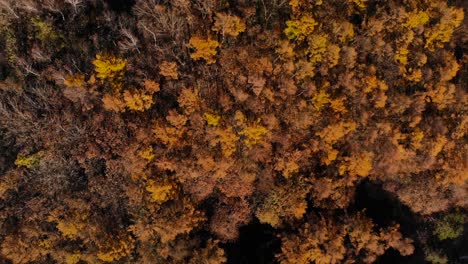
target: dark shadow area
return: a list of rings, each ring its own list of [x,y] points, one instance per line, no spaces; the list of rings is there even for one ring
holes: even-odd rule
[[[238,240],[232,243],[227,243],[223,245],[228,259],[228,264],[260,264],[275,263],[274,257],[277,252],[278,254],[281,245],[280,240],[275,234],[275,230],[270,225],[262,224],[255,218],[250,224],[240,228],[240,235]]]
[[[117,12],[124,12],[131,13],[131,10],[136,1],[132,0],[106,0],[106,2],[109,6],[110,9]]]
[[[463,235],[455,239],[449,239],[441,241],[431,234],[433,227],[430,223],[425,222],[424,218],[412,212],[408,207],[403,204],[392,194],[382,189],[381,185],[372,183],[368,181],[363,181],[358,187],[356,191],[355,201],[352,209],[359,211],[360,210],[366,209],[366,215],[372,219],[378,225],[384,227],[396,224],[400,224],[400,230],[404,236],[414,240],[415,252],[409,256],[401,256],[398,251],[391,249],[387,250],[375,263],[380,264],[409,264],[430,263],[425,260],[425,253],[420,240],[421,235],[416,232],[423,230],[426,234],[426,244],[444,253],[448,259],[448,263],[455,264],[468,264],[468,225],[465,225],[465,229]]]
[[[426,261],[425,262],[424,255],[421,255],[422,252],[415,252],[413,255],[409,256],[401,256],[397,250],[390,248],[383,254],[385,255],[380,256],[375,263],[376,264],[422,264],[431,263]],[[416,255],[418,254],[419,256]]]
[[[414,214],[408,207],[404,205],[395,197],[390,193],[384,190],[381,185],[371,183],[368,181],[364,181],[357,187],[354,205],[352,207],[358,211],[366,209],[366,215],[373,219],[374,223],[382,227],[390,226],[396,224],[400,224],[400,230],[403,235],[414,240],[415,252],[409,256],[401,256],[397,250],[390,249],[375,262],[381,264],[408,263],[414,264],[423,263],[428,263],[424,260],[425,256],[418,239],[416,230],[421,229],[424,224],[418,215]]]
[[[411,211],[408,207],[403,204],[393,195],[383,189],[381,185],[372,183],[368,181],[364,181],[357,187],[354,205],[355,210],[361,210],[366,209],[366,213],[378,226],[388,226],[397,223],[401,225],[402,232],[409,233],[413,232],[416,226],[418,221],[420,221],[419,217]]]
[[[361,25],[364,19],[362,15],[360,14],[352,14],[350,18],[350,22],[354,25],[360,28],[361,28]]]

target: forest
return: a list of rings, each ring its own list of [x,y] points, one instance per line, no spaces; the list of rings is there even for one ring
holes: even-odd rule
[[[468,24],[466,0],[0,0],[0,264],[160,264],[248,264],[300,264],[403,263],[468,264]]]

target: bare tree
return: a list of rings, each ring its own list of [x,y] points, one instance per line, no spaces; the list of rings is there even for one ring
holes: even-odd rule
[[[194,0],[193,3],[194,8],[198,10],[203,16],[204,18],[208,16],[209,17],[211,17],[216,7],[216,1],[214,0]]]
[[[61,14],[62,17],[65,21],[65,18],[63,12],[61,11],[61,7],[60,3],[56,0],[43,0],[41,7],[52,12]]]
[[[41,75],[34,70],[33,71],[32,63],[30,63],[25,60],[21,58],[18,58],[18,65],[25,71],[26,75],[31,74],[32,74],[38,77]]]
[[[66,3],[70,4],[73,8],[74,9],[74,13],[77,13],[79,8],[81,7],[83,1],[81,0],[65,0],[65,4]]]
[[[22,2],[21,0],[21,5],[17,6],[17,8],[25,11],[29,13],[38,13],[40,8],[35,1],[31,0],[23,0]]]
[[[16,18],[20,18],[14,10],[12,6],[12,5],[11,1],[5,0],[0,0],[0,10],[5,10],[11,14]]]
[[[131,50],[129,51],[136,50],[139,54],[140,52],[138,48],[138,40],[136,36],[131,33],[131,31],[125,28],[122,28],[120,31],[124,39],[120,41],[119,42],[119,48],[125,51]]]
[[[186,34],[188,26],[186,17],[177,13],[175,10],[161,5],[157,5],[154,0],[148,0],[144,1],[140,1],[135,5],[134,10],[135,14],[139,17],[138,27],[140,27],[154,36],[170,37],[174,41],[179,42]]]

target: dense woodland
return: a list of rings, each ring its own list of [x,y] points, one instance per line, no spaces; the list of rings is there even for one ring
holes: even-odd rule
[[[467,263],[468,255],[468,114],[468,52],[467,1],[435,0],[29,0],[0,0],[0,264],[175,263],[204,264],[239,263],[329,264],[338,263]]]

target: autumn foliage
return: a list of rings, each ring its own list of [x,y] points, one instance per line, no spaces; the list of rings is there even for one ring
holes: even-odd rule
[[[69,263],[188,263],[192,264],[245,263],[374,263],[394,255],[412,264],[424,261],[457,263],[460,245],[465,241],[468,205],[467,132],[467,28],[464,1],[424,0],[330,0],[248,1],[182,0],[90,1],[68,0],[20,1],[0,0],[0,263]],[[248,236],[252,225],[268,240],[263,244]],[[257,245],[240,245],[252,241]]]

